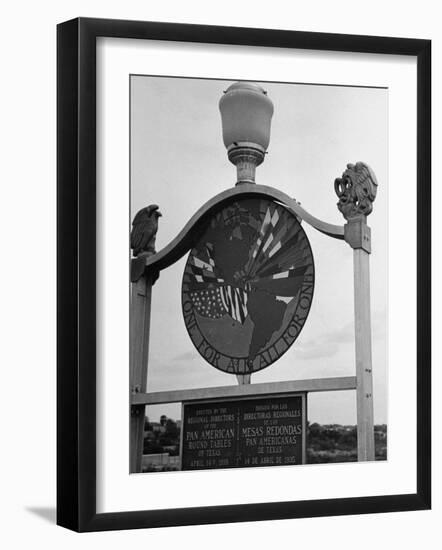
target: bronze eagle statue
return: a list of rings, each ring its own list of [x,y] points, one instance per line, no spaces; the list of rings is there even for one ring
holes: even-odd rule
[[[158,205],[154,204],[141,209],[135,216],[132,223],[131,240],[131,247],[133,251],[133,256],[136,257],[143,252],[153,254],[155,253],[155,245],[156,235],[158,228],[158,220],[160,216],[162,216]]]

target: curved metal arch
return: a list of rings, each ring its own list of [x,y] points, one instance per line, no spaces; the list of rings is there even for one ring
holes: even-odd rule
[[[258,197],[270,198],[281,203],[297,216],[317,230],[331,237],[344,240],[344,226],[330,224],[316,218],[303,209],[296,201],[283,192],[269,186],[253,184],[242,184],[239,186],[223,191],[208,201],[193,215],[180,232],[171,242],[158,252],[145,260],[145,266],[159,271],[168,267],[185,255],[192,246],[196,230],[200,223],[225,204],[235,198]]]

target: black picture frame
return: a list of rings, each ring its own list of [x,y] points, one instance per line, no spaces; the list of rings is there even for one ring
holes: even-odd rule
[[[58,327],[57,344],[57,524],[78,532],[311,517],[430,509],[431,500],[431,234],[431,41],[417,39],[345,35],[304,32],[149,22],[80,18],[62,23],[57,27],[57,142],[58,215],[57,274],[58,281],[57,302]],[[366,497],[234,505],[108,513],[96,513],[96,266],[96,37],[109,37],[287,48],[363,53],[391,54],[417,57],[417,63],[417,368],[417,493]]]

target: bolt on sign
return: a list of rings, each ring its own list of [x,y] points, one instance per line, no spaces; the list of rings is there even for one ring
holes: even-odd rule
[[[202,402],[183,405],[184,415],[182,449],[182,470],[247,467],[279,466],[305,463],[305,440],[306,428],[305,405],[305,394],[287,396],[243,399],[239,400]]]

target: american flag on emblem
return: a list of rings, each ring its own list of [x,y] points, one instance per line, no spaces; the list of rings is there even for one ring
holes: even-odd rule
[[[198,313],[205,317],[214,318],[219,318],[228,314],[235,320],[243,324],[247,316],[247,293],[242,289],[225,283],[224,279],[217,277],[215,273],[215,265],[210,248],[207,245],[203,255],[199,257],[193,256],[191,259],[191,272],[195,282],[201,286],[201,290],[195,288],[190,294],[193,303]]]
[[[241,212],[241,216],[226,210],[227,219],[223,221],[230,226],[233,219],[236,223],[230,237],[228,231],[225,238],[228,245],[223,247],[223,242],[219,245],[224,254],[235,257],[235,245],[242,242],[242,227],[253,227],[255,238],[250,244],[247,257],[232,276],[225,278],[217,267],[215,258],[221,254],[214,243],[209,241],[195,254],[190,256],[185,270],[189,277],[186,285],[196,311],[202,316],[215,319],[228,315],[243,325],[248,315],[248,298],[251,291],[263,291],[286,303],[296,296],[301,286],[304,274],[307,268],[306,261],[310,256],[310,251],[307,245],[298,245],[303,234],[300,225],[295,218],[277,204],[261,201],[260,222],[255,225],[250,224],[251,214]]]
[[[226,314],[221,298],[219,286],[204,290],[194,291],[190,292],[190,297],[197,312],[204,317],[215,319],[222,317]]]
[[[235,320],[243,324],[247,316],[247,303],[248,295],[244,290],[227,284],[219,289],[223,306],[228,314]]]
[[[243,324],[247,316],[247,293],[241,289],[226,284],[225,286],[215,287],[204,290],[190,292],[190,296],[193,304],[198,313],[205,317],[216,319],[228,314],[235,320]]]

